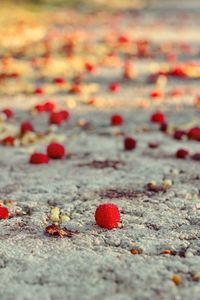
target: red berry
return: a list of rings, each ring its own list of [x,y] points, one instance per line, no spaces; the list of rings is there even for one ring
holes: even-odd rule
[[[159,147],[159,143],[151,142],[149,142],[148,145],[149,148],[155,149]]]
[[[45,110],[45,108],[43,104],[39,104],[35,105],[35,110],[38,112],[44,112]]]
[[[47,148],[47,153],[49,157],[49,158],[56,159],[60,159],[64,157],[65,155],[65,149],[63,145],[58,143],[51,143]]]
[[[113,204],[102,204],[98,206],[96,210],[95,215],[96,224],[99,226],[103,228],[110,229],[116,228],[119,226],[120,220],[120,213],[117,205]]]
[[[191,128],[187,134],[188,138],[192,140],[200,141],[200,127],[194,127],[192,128]]]
[[[53,82],[58,85],[61,85],[66,83],[65,79],[62,77],[58,77],[54,79]]]
[[[110,84],[109,87],[110,91],[113,92],[117,92],[120,88],[120,84],[116,82],[114,82]]]
[[[164,113],[157,111],[159,112],[154,112],[156,113],[152,114],[151,118],[151,122],[156,123],[161,123],[159,124],[166,123],[167,121],[167,119]]]
[[[136,139],[135,139],[132,137],[125,137],[124,142],[124,149],[129,151],[135,149],[137,145],[137,143]]]
[[[21,129],[20,130],[21,134],[26,134],[24,133],[31,131],[29,132],[34,132],[35,131],[33,126],[31,122],[27,121],[23,122],[21,125]]]
[[[41,153],[35,152],[37,153],[32,154],[29,161],[30,164],[47,164],[49,160],[48,155]]]
[[[59,126],[63,123],[64,119],[63,121],[63,117],[61,113],[62,112],[54,112],[50,115],[49,119],[49,123],[51,124],[55,124]]]
[[[41,95],[45,93],[45,90],[41,87],[39,87],[35,89],[34,93],[38,95]]]
[[[9,211],[7,207],[1,206],[0,207],[0,219],[8,219],[9,215]]]
[[[155,90],[151,92],[151,97],[154,98],[162,98],[163,96],[163,92],[159,90]]]
[[[8,108],[4,109],[2,112],[7,116],[5,117],[9,118],[13,117],[14,114],[12,110]]]
[[[161,123],[160,127],[160,131],[165,132],[167,132],[168,126],[168,124],[166,123]]]
[[[111,125],[115,126],[119,126],[123,125],[124,121],[124,120],[123,116],[119,115],[120,114],[116,114],[112,116],[111,119]]]
[[[176,157],[180,159],[186,159],[184,158],[188,157],[189,153],[189,151],[185,149],[179,149],[176,153]]]
[[[173,136],[173,138],[177,140],[181,140],[185,135],[186,137],[187,132],[186,134],[186,131],[182,130],[175,130]]]
[[[126,34],[121,34],[118,38],[118,42],[121,44],[125,44],[130,42],[130,39],[128,35]]]
[[[15,138],[11,136],[9,136],[5,137],[2,141],[2,144],[5,145],[13,145],[15,140]]]
[[[177,66],[168,73],[169,75],[177,77],[184,78],[188,77],[187,71],[185,67],[186,66],[177,65],[179,66]]]
[[[67,121],[70,117],[70,112],[67,110],[64,110],[60,111],[60,112],[62,116],[63,120]]]
[[[85,65],[85,69],[90,73],[94,73],[95,71],[95,67],[92,63],[88,62],[86,62]]]
[[[193,160],[200,161],[200,153],[196,153],[191,156],[191,157]]]
[[[55,103],[52,101],[48,101],[44,103],[44,107],[46,112],[53,112],[56,108],[56,103]]]

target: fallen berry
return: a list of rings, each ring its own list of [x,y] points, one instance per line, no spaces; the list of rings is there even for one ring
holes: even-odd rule
[[[188,138],[192,140],[200,141],[200,127],[194,127],[190,129],[187,134]]]
[[[64,119],[63,121],[63,115],[59,112],[54,112],[50,115],[49,119],[49,123],[51,124],[55,124],[59,126],[63,123]]]
[[[5,117],[9,118],[13,117],[14,114],[12,110],[8,108],[4,109],[2,112],[7,116]]]
[[[35,89],[34,94],[40,95],[45,94],[45,90],[41,87],[39,87]]]
[[[158,90],[153,90],[155,91],[152,91],[150,95],[151,95],[152,98],[162,98],[164,95],[162,91]]]
[[[151,142],[149,142],[148,145],[149,148],[155,149],[159,147],[159,143]]]
[[[130,37],[126,34],[121,34],[118,38],[118,42],[121,44],[125,44],[130,42]]]
[[[70,117],[70,112],[67,110],[62,110],[61,112],[60,110],[60,114],[62,115],[63,120],[67,121]]]
[[[25,134],[27,132],[34,132],[35,130],[31,122],[27,121],[26,121],[22,123],[21,126],[20,130],[21,134]]]
[[[4,145],[8,145],[12,146],[14,144],[15,138],[12,136],[8,136],[6,137],[0,142]]]
[[[120,88],[120,84],[116,82],[114,82],[109,85],[109,90],[112,92],[117,92]]]
[[[29,161],[30,164],[47,164],[49,161],[48,155],[41,153],[35,152],[37,153],[32,154]]]
[[[187,132],[183,130],[175,130],[173,134],[173,138],[177,140],[180,140],[187,135]]]
[[[52,101],[48,101],[44,103],[44,108],[46,112],[53,112],[56,108],[56,103]]]
[[[98,206],[96,210],[95,215],[96,224],[101,227],[104,228],[111,230],[110,229],[116,228],[119,226],[120,220],[120,213],[117,205],[113,204],[111,204],[105,203],[107,204],[102,204]]]
[[[157,113],[156,111],[153,115],[152,113],[151,120],[151,122],[156,123],[161,123],[159,124],[165,123],[167,122],[167,118],[166,118],[165,114],[159,111]]]
[[[123,125],[124,121],[124,119],[122,115],[116,114],[112,116],[111,119],[111,125],[114,126],[119,126]]]
[[[91,62],[86,62],[85,65],[85,69],[90,73],[94,73],[95,72],[95,68],[94,64],[90,63]]]
[[[35,105],[34,109],[38,112],[40,113],[45,111],[45,108],[43,104],[39,104]]]
[[[160,131],[165,132],[167,132],[168,126],[168,124],[164,122],[165,123],[161,123],[160,127]]]
[[[191,158],[192,159],[198,161],[200,161],[200,153],[196,153],[192,155]]]
[[[7,207],[1,206],[0,207],[0,219],[8,219],[9,215],[9,211]]]
[[[54,79],[53,82],[58,85],[62,85],[66,83],[65,79],[62,77],[58,77]]]
[[[135,149],[137,145],[137,143],[136,139],[135,139],[132,137],[125,137],[124,140],[124,149],[128,151]]]
[[[180,159],[184,159],[189,156],[189,151],[185,149],[179,149],[176,153],[176,157]]]
[[[47,153],[49,158],[56,159],[60,159],[64,157],[65,155],[65,149],[63,145],[58,143],[51,143],[47,148]]]

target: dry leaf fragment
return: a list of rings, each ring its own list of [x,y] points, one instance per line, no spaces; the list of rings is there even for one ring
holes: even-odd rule
[[[45,230],[45,233],[51,236],[57,236],[62,238],[63,237],[67,237],[71,238],[73,235],[78,233],[77,231],[73,232],[63,227],[62,229],[60,226],[53,224],[49,225],[48,225]]]

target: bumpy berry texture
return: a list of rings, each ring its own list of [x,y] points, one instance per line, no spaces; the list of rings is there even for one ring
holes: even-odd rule
[[[120,220],[120,214],[118,206],[114,204],[102,204],[96,209],[95,216],[96,224],[101,227],[104,228],[111,230],[111,229],[116,228],[119,226]]]
[[[119,114],[116,114],[112,116],[111,119],[111,125],[114,126],[120,126],[124,124],[124,120],[123,116]]]
[[[128,151],[134,150],[136,148],[137,144],[136,138],[135,140],[133,137],[125,137],[124,142],[124,149]]]
[[[60,159],[64,157],[65,155],[65,149],[63,145],[58,143],[51,143],[47,148],[47,153],[49,158],[56,159]]]
[[[165,114],[161,112],[155,112],[151,117],[151,122],[156,123],[160,123],[160,124],[168,122],[167,121],[167,119]]]
[[[37,153],[32,154],[29,161],[30,164],[47,164],[49,161],[48,155],[41,153],[35,152]]]
[[[0,219],[8,219],[9,215],[9,211],[7,207],[1,206],[0,207]]]

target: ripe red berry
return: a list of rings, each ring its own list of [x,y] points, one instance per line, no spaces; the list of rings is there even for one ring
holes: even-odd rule
[[[200,127],[194,127],[190,129],[187,134],[188,138],[192,140],[200,141]]]
[[[159,143],[153,142],[149,142],[148,145],[149,148],[154,149],[155,149],[159,147]]]
[[[50,115],[49,119],[49,123],[51,124],[55,124],[59,126],[63,123],[64,119],[63,121],[63,117],[61,113],[59,112],[54,112]]]
[[[132,137],[125,137],[124,140],[124,149],[128,151],[135,149],[137,145],[137,143],[136,139],[135,139]]]
[[[47,148],[47,153],[49,158],[56,159],[60,159],[64,157],[65,155],[65,149],[63,145],[58,143],[51,143]]]
[[[109,90],[112,92],[117,92],[120,88],[120,84],[116,82],[114,82],[109,85]]]
[[[34,132],[35,131],[33,126],[31,122],[27,121],[23,122],[21,125],[21,129],[20,130],[21,134],[25,134],[27,132]]]
[[[153,90],[151,93],[151,97],[154,98],[162,98],[164,96],[162,91],[158,90]]]
[[[130,42],[130,38],[127,34],[123,33],[125,34],[121,34],[118,38],[118,42],[121,44],[125,44]]]
[[[107,204],[102,204],[98,206],[96,210],[95,215],[96,224],[101,227],[103,228],[110,229],[116,228],[119,226],[120,220],[120,213],[117,205],[113,204],[109,204],[105,203]]]
[[[38,104],[36,105],[35,106],[35,110],[40,113],[45,111],[45,108],[43,104]]]
[[[64,121],[67,121],[70,117],[70,112],[67,110],[64,110],[60,111],[60,112]]]
[[[85,69],[90,73],[94,73],[95,72],[95,68],[94,64],[90,63],[91,62],[86,62],[85,65]]]
[[[44,107],[46,112],[53,112],[56,108],[56,103],[52,101],[48,100],[50,101],[48,101],[44,103]]]
[[[160,127],[160,131],[165,132],[167,132],[168,126],[168,124],[166,123],[161,123]]]
[[[32,154],[29,161],[30,164],[47,164],[49,160],[48,155],[42,153],[37,152],[33,154]]]
[[[65,84],[66,82],[64,78],[62,77],[57,77],[52,81],[56,84],[59,85]]]
[[[192,159],[198,161],[200,161],[200,152],[198,153],[196,153],[191,156]]]
[[[189,156],[189,151],[185,149],[179,149],[176,153],[176,157],[180,159],[184,159]]]
[[[8,145],[12,146],[14,144],[15,138],[12,136],[8,136],[6,137],[2,140],[2,144],[4,145]]]
[[[175,130],[173,134],[173,138],[177,140],[181,140],[185,135],[186,137],[187,132],[186,134],[186,131],[177,129],[178,130]]]
[[[159,124],[166,123],[167,121],[167,119],[165,114],[159,111],[157,113],[156,111],[153,115],[152,113],[151,120],[151,122],[156,123],[161,123]]]
[[[45,94],[45,90],[41,87],[39,87],[35,89],[34,94],[40,95]]]
[[[7,207],[1,206],[0,207],[0,219],[8,219],[9,215],[9,211]]]
[[[114,126],[119,126],[123,125],[124,121],[124,119],[122,115],[116,114],[112,116],[111,119],[111,125]]]
[[[13,112],[10,108],[7,108],[2,111],[6,116],[8,118],[9,118],[13,117],[14,113]]]

